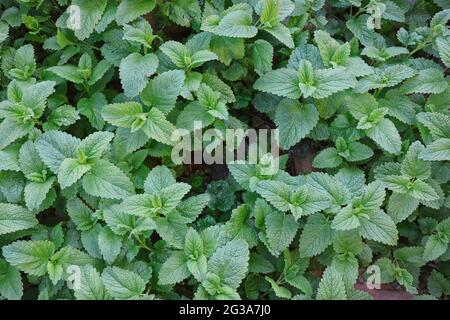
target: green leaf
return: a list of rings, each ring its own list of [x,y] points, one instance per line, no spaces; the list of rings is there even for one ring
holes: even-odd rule
[[[98,242],[100,250],[104,259],[107,263],[111,264],[115,261],[119,254],[122,247],[122,238],[118,236],[109,228],[105,226],[100,232],[98,238]]]
[[[377,47],[368,46],[362,50],[361,54],[369,57],[376,60],[384,62],[385,61],[393,57],[404,54],[408,54],[410,52],[405,48],[401,47],[375,48]]]
[[[292,295],[292,293],[286,288],[282,287],[276,282],[274,280],[267,276],[265,276],[266,282],[267,280],[270,284],[273,291],[274,290],[276,296],[280,298],[289,299],[291,299]]]
[[[333,236],[334,232],[331,227],[331,221],[329,221],[321,214],[315,214],[307,218],[307,223],[306,223],[301,234],[299,244],[299,252],[302,257],[310,257],[315,256],[323,252],[326,248],[332,244]]]
[[[136,125],[137,121],[140,120],[143,113],[142,105],[137,102],[126,102],[124,103],[119,103],[106,105],[104,106],[101,114],[104,120],[116,126],[126,128],[131,128]],[[143,117],[141,122],[145,122],[145,117]]]
[[[215,274],[221,279],[221,283],[234,289],[238,288],[241,282],[244,278],[247,272],[249,257],[249,252],[247,243],[242,240],[233,240],[216,250],[208,262],[208,272]]]
[[[414,77],[408,80],[404,83],[400,89],[404,94],[421,93],[425,94],[430,93],[441,93],[445,91],[449,87],[448,82],[444,79],[444,74],[441,70],[434,68],[430,68],[422,70]]]
[[[135,193],[133,184],[127,176],[118,168],[106,160],[98,160],[92,167],[88,174],[83,177],[82,184],[85,191],[90,195],[110,199],[123,199],[129,197]]]
[[[314,70],[312,64],[307,60],[301,60],[299,63],[299,86],[302,93],[305,98],[311,96],[317,99],[325,98],[335,93],[355,86],[356,80],[352,74],[345,72],[342,68],[334,69],[326,69]]]
[[[202,127],[206,127],[210,125],[214,122],[215,118],[208,110],[200,105],[198,101],[193,101],[195,102],[190,103],[182,110],[178,116],[176,126],[180,128],[186,129],[190,131],[194,131],[194,121],[201,121]]]
[[[74,294],[77,300],[108,300],[111,298],[106,290],[105,286],[99,273],[93,266],[90,265],[80,266],[80,284],[78,288],[76,286],[74,289]]]
[[[176,183],[161,190],[161,193],[154,195],[143,194],[129,197],[125,199],[122,205],[125,212],[134,215],[148,217],[153,217],[159,214],[167,215],[180,203],[183,196],[190,190],[190,186],[184,183]]]
[[[219,59],[218,58],[216,54],[208,50],[201,50],[194,53],[191,58],[191,63],[189,64],[189,68],[194,68],[198,67],[206,62],[211,61]]]
[[[347,104],[349,111],[354,118],[358,120],[366,116],[370,116],[373,111],[378,109],[378,103],[374,96],[368,93],[363,94],[359,94],[351,95],[347,100]],[[370,121],[371,123],[374,121]]]
[[[20,170],[26,175],[31,175],[35,173],[42,173],[43,170],[45,170],[45,166],[40,157],[38,153],[36,148],[36,144],[31,141],[28,141],[21,146],[19,153],[19,159]]]
[[[194,260],[191,260],[187,261],[187,265],[188,269],[197,281],[202,282],[207,278],[207,260],[206,256],[202,255],[198,259]]]
[[[356,204],[359,209],[364,212],[379,209],[382,205],[384,201],[385,195],[385,188],[384,184],[379,181],[374,181],[366,186],[362,191],[364,192],[361,198],[354,199],[353,204]]]
[[[179,183],[181,184],[175,184],[162,190],[160,195],[138,195],[126,198],[122,205],[124,210],[130,214],[145,217],[153,217],[159,214],[167,215],[180,203],[181,199],[189,190],[188,185]],[[162,193],[167,191],[167,194]]]
[[[415,141],[410,147],[402,163],[401,168],[401,174],[411,179],[417,178],[418,179],[424,180],[430,177],[431,173],[431,165],[429,162],[421,160],[419,157],[425,148],[419,141]]]
[[[433,27],[434,27],[440,24],[443,25],[445,25],[449,20],[450,15],[450,11],[447,9],[446,9],[436,13],[432,18],[430,22],[430,26]],[[438,0],[433,1],[439,5],[441,5],[441,3],[438,3]]]
[[[235,102],[236,98],[232,90],[229,85],[224,82],[218,77],[216,75],[209,73],[205,73],[207,74],[203,74],[203,82],[205,83],[214,90],[215,90],[221,93],[223,99],[228,103]]]
[[[157,141],[165,144],[172,145],[173,143],[171,138],[172,134],[175,130],[175,126],[170,122],[166,118],[163,112],[156,108],[152,108],[148,114],[148,118],[146,123],[143,129],[147,136]]]
[[[244,39],[240,38],[232,38],[220,36],[213,36],[211,40],[210,46],[210,50],[214,52],[218,56],[218,60],[228,66],[230,65],[232,61],[236,59],[236,60],[244,58],[245,54]]]
[[[275,271],[275,269],[272,263],[264,257],[261,255],[255,253],[251,253],[250,255],[249,268],[249,272],[254,273],[260,273],[265,274],[270,273]]]
[[[450,290],[450,281],[441,273],[435,270],[434,269],[428,279],[427,286],[428,291],[434,296],[440,298],[443,294],[447,295]]]
[[[439,196],[436,192],[436,190],[430,185],[420,180],[415,180],[412,186],[411,193],[411,195],[417,199],[424,201],[431,201],[436,200],[440,197]]]
[[[375,40],[373,39],[375,38],[374,31],[368,28],[367,22],[370,17],[366,14],[364,14],[350,19],[346,22],[346,26],[354,35],[354,36],[364,44],[370,43]]]
[[[410,100],[407,96],[403,95],[397,90],[390,90],[385,95],[384,99],[379,100],[379,107],[388,109],[388,114],[394,117],[404,123],[412,125],[416,122],[416,110],[420,109],[419,105]]]
[[[274,37],[289,48],[291,49],[295,47],[295,46],[290,30],[285,26],[282,23],[278,23],[274,25],[269,27],[268,26],[264,27],[264,30],[271,34]]]
[[[389,216],[381,210],[376,210],[368,214],[367,218],[362,216],[359,220],[361,224],[359,231],[362,237],[366,239],[375,241],[389,245],[396,245],[398,238],[398,232],[395,224]]]
[[[10,265],[4,260],[0,258],[0,295],[5,298],[9,300],[21,300],[23,293],[23,288],[22,279],[20,273],[18,269]]]
[[[436,44],[442,61],[449,69],[450,67],[450,41],[448,37],[446,38],[442,37],[438,37],[436,40]]]
[[[7,39],[8,38],[9,30],[9,25],[6,23],[2,21],[0,21],[0,43]]]
[[[24,179],[20,173],[13,172],[0,172],[0,189],[2,201],[7,201],[13,203],[17,203],[21,201],[22,194],[24,187]]]
[[[365,173],[361,170],[357,168],[351,167],[343,168],[338,171],[334,178],[336,182],[336,180],[343,186],[344,190],[347,189],[350,194],[355,195],[360,195],[365,183]]]
[[[186,264],[188,260],[184,253],[185,252],[177,251],[172,254],[162,265],[159,273],[158,282],[160,285],[174,284],[178,283],[189,277],[190,272]]]
[[[418,207],[420,203],[419,199],[414,198],[410,195],[397,193],[394,192],[389,199],[387,210],[387,212],[391,217],[395,223],[399,223],[403,221],[409,217]]]
[[[87,172],[93,167],[89,164],[80,164],[77,159],[73,159],[69,158],[64,160],[61,165],[58,174],[58,181],[63,189],[69,187],[75,183]]]
[[[8,146],[12,143],[18,139],[23,137],[30,133],[34,125],[34,122],[20,123],[13,119],[4,119],[0,124],[0,136],[2,136],[2,140],[0,142],[0,150]]]
[[[42,182],[30,182],[25,186],[24,193],[25,201],[26,205],[29,210],[38,210],[44,202],[52,188],[55,181],[55,177],[49,177],[46,181]]]
[[[352,74],[356,77],[361,77],[369,75],[373,73],[374,72],[372,67],[367,64],[362,58],[358,57],[349,57],[343,64],[342,66],[346,68],[346,70]]]
[[[87,0],[72,0],[72,5],[79,7],[81,16],[80,17],[80,22],[79,26],[67,24],[71,26],[74,31],[77,38],[82,41],[88,38],[93,32],[95,27],[100,20],[105,9],[107,4],[107,0],[100,0],[95,2]]]
[[[66,246],[62,248],[52,256],[47,266],[49,278],[55,284],[62,279],[64,275],[70,266],[80,266],[89,264],[93,264],[97,261],[87,254],[77,249],[70,246]]]
[[[405,22],[405,16],[404,14],[407,10],[401,7],[394,2],[392,1],[386,1],[385,4],[385,8],[382,14],[382,18],[388,20],[399,22]]]
[[[344,282],[342,277],[338,271],[331,267],[327,267],[327,268],[323,274],[318,289],[316,299],[319,300],[346,300],[347,298]]]
[[[447,115],[439,113],[423,112],[417,115],[417,120],[422,124],[429,130],[431,134],[434,139],[445,138],[450,138],[450,117]]]
[[[203,241],[200,235],[195,229],[191,228],[189,228],[186,234],[184,248],[184,254],[192,260],[195,260],[201,256],[203,255],[204,250]]]
[[[161,191],[161,198],[164,209],[160,211],[164,214],[169,214],[180,202],[183,197],[190,191],[191,187],[188,183],[176,183],[165,188]]]
[[[54,244],[47,240],[40,240],[38,241],[17,241],[2,248],[4,257],[8,263],[24,272],[34,276],[43,276],[47,271],[47,264],[49,260],[53,255],[55,248]]]
[[[277,209],[284,212],[291,210],[295,218],[297,219],[304,215],[309,215],[326,208],[329,206],[327,198],[323,195],[307,188],[308,187],[303,186],[293,190],[292,187],[280,181],[268,181],[259,182],[256,190],[261,196],[272,204]]]
[[[255,37],[258,31],[256,27],[252,25],[252,13],[246,10],[237,10],[229,13],[221,19],[219,24],[214,28],[210,31],[217,35],[222,36],[241,38],[250,38]]]
[[[170,6],[168,4],[166,7],[169,12],[169,19],[177,24],[185,27],[189,27],[193,23],[200,23],[201,11],[200,6],[198,2],[194,0],[177,0],[175,1],[171,1]]]
[[[280,5],[281,5],[279,0],[263,0],[262,11],[261,9],[260,18],[261,22],[264,24],[272,25],[273,24],[279,22]]]
[[[228,111],[226,106],[221,99],[221,94],[213,90],[207,85],[202,83],[197,91],[197,97],[198,101],[202,107],[206,109],[207,114],[220,119],[224,120],[228,120]],[[183,111],[184,111],[190,107],[192,108],[197,107],[195,102],[188,105]],[[193,110],[189,112],[195,111]],[[206,120],[208,120],[206,116]]]
[[[353,75],[350,74],[341,69],[323,69],[315,72],[317,90],[314,92],[313,97],[319,99],[325,98],[335,93],[346,89],[351,88],[355,85],[356,81]]]
[[[366,130],[367,136],[377,143],[381,148],[390,153],[394,154],[398,154],[401,150],[401,138],[394,124],[391,120],[383,118],[381,121],[371,128]]]
[[[266,73],[260,78],[255,82],[254,87],[257,90],[293,99],[297,99],[301,96],[301,92],[299,86],[299,80],[297,72],[291,69],[283,68],[281,69],[274,70]]]
[[[435,200],[439,198],[436,192],[433,187],[426,183],[420,180],[411,181],[406,177],[394,175],[388,175],[381,178],[387,187],[393,191],[403,194],[407,194],[417,199],[425,201],[430,201]]]
[[[50,131],[43,134],[36,142],[36,148],[43,162],[49,167],[51,171],[57,174],[62,163],[66,158],[76,158],[77,156],[76,152],[79,144],[80,140],[66,133],[58,131]]]
[[[145,218],[136,218],[128,214],[123,212],[120,205],[114,205],[104,210],[104,218],[107,224],[113,231],[115,233],[120,236],[131,235],[153,230],[155,229],[155,223],[151,219]]]
[[[357,232],[337,232],[333,240],[333,248],[335,252],[339,254],[343,254],[347,256],[351,256],[351,254],[358,255],[362,252],[363,248],[363,243],[361,238]]]
[[[4,203],[0,203],[0,235],[18,231],[31,228],[38,224],[38,222],[34,214],[25,209],[20,206]]]
[[[316,125],[320,116],[314,105],[310,104],[301,104],[297,101],[286,99],[280,102],[277,108],[275,119],[275,123],[279,126],[280,146],[286,150],[293,146],[306,136]]]
[[[116,267],[107,267],[102,274],[102,278],[106,289],[109,294],[116,299],[123,300],[136,299],[142,294],[145,289],[145,282],[139,275],[134,272]]]
[[[147,48],[152,48],[152,43],[156,37],[153,33],[153,29],[152,28],[148,21],[144,20],[137,21],[135,26],[125,25],[124,28],[125,33],[124,34],[123,39],[126,40],[139,43],[143,45]]]
[[[249,247],[254,247],[257,243],[257,239],[255,230],[249,221],[250,216],[251,212],[249,206],[245,205],[242,205],[233,210],[230,218],[228,222],[224,226],[224,230],[228,236],[232,239],[240,239],[246,241],[249,245]]]
[[[351,196],[349,190],[341,183],[336,179],[326,174],[322,173],[311,173],[308,177],[306,186],[316,192],[326,197],[328,201],[328,206],[330,210],[334,210],[331,212],[336,212],[340,210],[342,206],[346,205],[349,201]]]
[[[358,217],[354,212],[352,207],[351,206],[347,206],[339,211],[333,220],[332,224],[332,228],[338,230],[344,230],[344,231],[358,228],[361,224],[359,219]]]
[[[339,44],[339,42],[332,38],[328,32],[322,30],[318,30],[314,32],[314,39],[317,44],[323,61],[326,66],[343,65],[344,63],[350,55],[350,47],[346,44]]]
[[[19,151],[16,147],[12,146],[11,147],[0,151],[0,171],[8,171],[6,170],[15,171],[20,171],[21,169],[19,165]]]
[[[346,288],[350,288],[354,286],[357,280],[359,274],[358,265],[358,261],[355,257],[350,254],[340,254],[334,256],[330,267],[336,270],[341,275]]]
[[[92,86],[102,79],[103,77],[110,68],[111,67],[111,63],[106,60],[101,60],[94,68],[92,71],[92,74],[87,82],[88,86]]]
[[[425,247],[423,257],[425,261],[430,261],[435,260],[437,259],[447,251],[449,241],[447,237],[446,241],[437,235],[439,234],[432,234],[428,239],[425,245]]]
[[[81,141],[78,147],[78,151],[82,151],[86,161],[90,161],[99,159],[108,149],[110,143],[114,137],[114,134],[110,132],[105,132],[99,131],[91,134]]]
[[[176,181],[171,171],[165,166],[156,166],[151,170],[146,179],[144,185],[144,189],[146,193],[151,194],[159,193],[161,191],[165,188],[170,186],[176,183]]]
[[[29,78],[33,75],[36,70],[36,65],[34,49],[32,45],[28,44],[21,47],[16,51],[14,59],[14,64],[15,68],[9,71],[10,76],[17,78],[21,80],[25,80]]]
[[[450,234],[450,219],[448,218],[447,218],[438,223],[438,225],[436,226],[436,230],[440,235],[444,235],[448,237]],[[443,237],[444,239],[446,238],[444,237]]]
[[[258,183],[256,191],[266,200],[271,203],[274,207],[281,211],[285,212],[289,210],[290,198],[291,193],[289,188],[291,187],[280,181],[262,181]]]
[[[260,75],[272,70],[272,65],[273,55],[274,51],[272,45],[268,42],[264,40],[256,40],[251,48],[252,52],[252,58],[254,66],[256,72]]]
[[[150,12],[155,8],[156,4],[156,0],[124,0],[120,2],[120,3],[117,9],[116,20],[119,25],[122,25],[134,20],[137,18]]]
[[[122,60],[120,64],[119,71],[119,75],[121,80],[122,86],[127,97],[132,98],[139,95],[140,92],[145,88],[147,84],[148,78],[156,72],[158,65],[158,59],[156,55],[152,54],[147,54],[143,56],[138,53],[132,53]]]
[[[315,76],[314,69],[312,63],[307,60],[303,59],[299,61],[299,68],[298,72],[299,78],[299,87],[301,91],[303,96],[306,98],[312,96],[317,89],[315,85]]]
[[[161,45],[159,49],[178,67],[180,68],[184,68],[188,66],[190,64],[187,61],[191,59],[191,56],[189,51],[186,46],[179,42],[175,41],[167,41]]]
[[[363,93],[368,91],[372,89],[376,89],[395,86],[405,80],[412,77],[416,74],[415,70],[405,65],[400,64],[396,64],[383,68],[379,68],[375,69],[375,73],[362,78],[358,83],[358,85],[354,90],[359,93]]]
[[[74,108],[68,105],[63,105],[53,110],[49,116],[47,121],[44,125],[44,130],[48,131],[52,130],[56,130],[62,127],[67,127],[75,123],[80,119],[78,111]]]
[[[94,212],[86,205],[80,199],[76,198],[68,201],[66,205],[67,212],[72,220],[76,225],[78,230],[83,231],[88,231],[94,226],[98,219],[94,216]]]
[[[177,205],[177,210],[184,218],[190,220],[188,221],[193,221],[201,214],[203,210],[208,204],[211,199],[210,195],[206,193],[190,197],[184,200]]]
[[[348,150],[349,154],[344,156],[344,157],[347,161],[354,162],[360,161],[368,159],[372,157],[374,153],[371,148],[361,143],[357,142],[351,142],[348,147]]]
[[[89,98],[80,99],[77,105],[77,110],[78,108],[79,113],[87,117],[90,123],[94,128],[101,131],[105,123],[102,117],[102,111],[103,107],[107,105],[108,103],[104,95],[100,92],[96,92]]]
[[[265,220],[266,234],[267,242],[269,251],[275,256],[279,256],[292,242],[297,232],[298,228],[298,224],[295,219],[292,215],[276,211],[274,211],[267,215]]]
[[[425,149],[420,152],[419,158],[424,160],[431,161],[450,161],[450,139],[439,139],[429,144]]]
[[[433,94],[429,96],[426,103],[427,109],[427,110],[437,112],[442,112],[443,114],[441,115],[444,115],[446,110],[446,102],[450,97],[450,90],[447,90],[440,94]]]
[[[316,156],[313,161],[313,166],[316,168],[333,168],[337,167],[342,163],[342,159],[335,148],[326,148],[316,155]]]
[[[180,70],[172,70],[160,74],[155,78],[151,80],[141,93],[140,96],[144,104],[155,107],[167,114],[172,110],[175,105],[177,98],[181,93],[185,79],[185,73]]]
[[[374,181],[366,186],[364,189],[364,193],[362,197],[354,200],[352,204],[357,204],[357,206],[360,210],[364,212],[379,209],[382,205],[384,201],[385,195],[385,188],[384,184],[379,181]]]
[[[396,283],[418,299],[445,299],[450,294],[447,267],[450,256],[450,193],[450,141],[449,88],[450,44],[448,0],[415,1],[411,0],[169,0],[51,0],[4,0],[0,7],[0,299],[80,300],[223,299],[372,299],[359,286],[363,269],[373,264],[380,266],[382,283]],[[274,170],[265,141],[261,141],[257,164],[249,152],[249,159],[216,166],[183,165],[181,159],[203,151],[199,144],[181,147],[200,120],[205,148],[221,147],[217,135],[240,129],[253,140],[251,128],[274,129],[269,138],[281,151]],[[236,150],[215,148],[215,161],[226,150],[228,161]],[[248,147],[247,139],[236,138],[242,146]]]

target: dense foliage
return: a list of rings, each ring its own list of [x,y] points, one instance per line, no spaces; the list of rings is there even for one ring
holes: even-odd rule
[[[450,63],[450,1],[446,0],[129,0],[0,0],[0,299],[370,299],[364,280],[367,267],[379,266],[381,284],[393,283],[416,298],[438,299],[450,296],[450,187],[450,92],[448,70]],[[205,129],[278,128],[281,150],[280,169],[272,174],[264,170],[271,158],[264,158],[258,164],[192,165],[174,163],[171,156],[174,128],[193,130],[193,120],[201,120]]]

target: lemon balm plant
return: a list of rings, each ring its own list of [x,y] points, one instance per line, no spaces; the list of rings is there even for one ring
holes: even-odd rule
[[[0,299],[372,299],[372,290],[394,282],[410,296],[419,299],[441,299],[450,296],[450,187],[450,77],[450,3],[446,0],[108,0],[0,0]],[[213,129],[220,138],[229,130],[274,129],[280,151],[275,171],[271,157],[264,154],[258,162],[233,161],[223,165],[191,164],[175,162],[171,154],[177,143],[173,133],[180,129],[190,132]],[[298,170],[299,149],[310,148],[308,170]],[[222,145],[204,138],[199,147]]]

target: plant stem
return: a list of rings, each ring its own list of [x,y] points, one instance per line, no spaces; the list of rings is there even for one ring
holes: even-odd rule
[[[151,248],[149,247],[145,244],[145,240],[140,239],[139,236],[135,236],[135,240],[139,243],[140,248],[146,249],[147,251],[151,251]]]
[[[409,57],[410,57],[417,52],[427,47],[430,43],[423,43],[425,44],[420,44],[413,50],[409,53]]]

